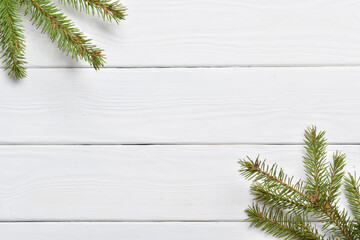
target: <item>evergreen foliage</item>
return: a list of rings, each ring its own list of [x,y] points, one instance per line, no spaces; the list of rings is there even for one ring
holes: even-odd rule
[[[79,59],[87,61],[90,65],[97,70],[105,65],[105,58],[102,52],[103,50],[94,45],[74,24],[67,16],[65,16],[57,6],[49,0],[0,0],[0,43],[2,56],[5,69],[9,71],[9,75],[19,79],[26,77],[25,58],[25,44],[23,32],[23,28],[20,13],[21,7],[25,7],[25,14],[30,14],[32,23],[38,28],[41,28],[43,34],[47,34],[52,41],[56,41],[59,49],[65,53],[78,61]],[[125,14],[126,8],[116,1],[112,2],[108,0],[59,0],[60,3],[69,5],[80,11],[83,11],[89,14],[100,16],[103,20],[119,22],[125,18]]]
[[[293,178],[286,175],[283,170],[275,164],[271,166],[267,165],[265,160],[247,158],[239,161],[241,174],[248,180],[252,180],[251,192],[254,197],[254,203],[245,210],[252,227],[258,228],[275,237],[283,239],[315,239],[320,240],[347,239],[351,240],[360,239],[360,179],[354,174],[345,175],[344,171],[346,155],[337,151],[333,154],[331,163],[327,161],[325,131],[317,131],[316,127],[312,127],[305,130],[304,138],[306,154],[303,158],[306,179],[294,182]],[[345,191],[347,200],[353,217],[344,209],[340,209],[339,198],[342,186]],[[316,226],[308,219],[316,219],[320,221]]]

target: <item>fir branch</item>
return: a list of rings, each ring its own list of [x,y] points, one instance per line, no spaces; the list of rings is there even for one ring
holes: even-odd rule
[[[337,197],[339,196],[339,192],[344,174],[345,160],[346,155],[336,151],[333,155],[333,162],[330,166],[330,171],[329,175],[331,176],[329,187],[328,196],[328,201],[330,204],[334,202]]]
[[[26,71],[24,66],[25,62],[25,46],[24,41],[23,28],[19,14],[19,6],[16,1],[12,0],[2,0],[0,3],[0,36],[1,52],[4,54],[0,57],[4,58],[3,63],[5,63],[5,70],[9,70],[9,76],[12,77],[13,76],[18,79],[26,76]]]
[[[80,11],[84,11],[89,14],[90,13],[92,13],[92,15],[95,15],[95,11],[98,15],[98,16],[102,17],[104,21],[106,20],[110,21],[114,20],[117,24],[121,20],[125,19],[126,13],[125,15],[126,8],[121,4],[117,1],[101,0],[59,0],[60,3],[70,5],[74,7],[76,9]]]
[[[346,197],[348,201],[350,209],[353,214],[359,223],[360,221],[360,178],[357,178],[355,172],[353,176],[349,173],[347,177],[345,177],[345,185]]]
[[[343,239],[353,240],[358,239],[353,235],[355,235],[353,231],[352,232],[353,226],[353,225],[346,212],[346,211],[341,212],[340,214],[337,208],[338,207],[330,207],[329,209],[325,206],[323,206],[318,203],[317,204],[318,208],[323,212],[324,216],[322,219],[324,224],[323,227],[324,231],[326,229],[331,231],[334,235],[335,236],[340,238]]]
[[[304,134],[305,140],[304,139],[305,144],[306,154],[303,158],[304,168],[305,166],[305,172],[307,177],[305,183],[306,183],[305,187],[307,194],[311,195],[314,202],[321,201],[325,199],[328,188],[328,178],[327,169],[328,165],[326,162],[326,140],[324,137],[325,131],[317,133],[316,127],[312,127],[307,129]]]
[[[93,67],[97,70],[104,65],[105,59],[101,53],[103,50],[90,43],[90,39],[86,38],[62,12],[52,3],[48,0],[24,0],[26,7],[26,12],[31,14],[33,23],[38,27],[42,26],[42,32],[47,34],[52,40],[58,42],[58,48],[67,54],[71,54],[74,59],[83,59],[89,63]]]
[[[292,178],[287,177],[283,172],[282,168],[278,173],[276,163],[271,167],[266,165],[264,161],[260,161],[258,156],[254,162],[248,156],[247,159],[238,162],[242,167],[239,172],[248,180],[253,179],[255,183],[260,181],[260,183],[266,186],[266,184],[273,183],[272,187],[280,189],[284,198],[289,193],[285,191],[292,191],[293,195],[292,198],[303,197],[296,203],[300,204],[304,204],[303,201],[307,200],[308,204],[313,205],[312,209],[309,205],[301,211],[297,209],[293,209],[294,212],[305,213],[311,211],[313,215],[322,216],[322,219],[325,224],[324,227],[332,232],[336,236],[352,240],[356,238],[351,234],[352,224],[348,218],[346,212],[340,214],[337,207],[323,201],[321,202],[315,197],[307,195],[301,191],[302,187],[301,181],[292,186]],[[271,196],[263,196],[259,199],[267,199],[270,201]],[[283,207],[287,206],[285,202],[279,202]],[[275,202],[277,200],[271,199]],[[293,200],[288,199],[289,202]],[[320,212],[316,211],[317,208]],[[288,180],[288,183],[285,181]]]
[[[306,239],[323,240],[324,236],[320,235],[317,229],[313,226],[304,222],[301,218],[292,216],[291,214],[286,214],[281,210],[276,207],[267,208],[263,206],[262,210],[256,202],[253,206],[249,207],[245,211],[248,216],[247,220],[251,221],[251,226],[259,229],[278,238],[291,239]]]
[[[264,206],[262,209],[255,203],[252,207],[248,207],[245,211],[248,216],[248,221],[251,221],[251,227],[259,228],[267,233],[279,238],[292,239],[298,239],[299,233],[298,235],[297,231],[289,226],[289,219],[285,216],[283,212],[277,209],[271,208],[268,211]],[[281,229],[281,231],[278,230]]]
[[[254,223],[254,226],[273,234],[277,230],[279,235],[284,234],[284,239],[313,239],[311,234],[305,236],[304,229],[311,229],[312,226],[307,224],[307,216],[319,216],[324,229],[328,233],[327,239],[347,239],[351,240],[360,239],[360,180],[350,175],[346,178],[346,182],[345,186],[350,207],[357,221],[353,222],[347,211],[339,209],[338,205],[342,180],[344,176],[345,155],[337,151],[333,155],[333,160],[331,164],[326,161],[326,141],[324,137],[325,132],[317,132],[316,127],[312,127],[305,130],[306,155],[303,159],[306,175],[306,180],[304,184],[301,180],[292,185],[293,178],[286,175],[281,168],[279,171],[276,164],[269,166],[265,164],[265,161],[260,161],[258,156],[254,161],[249,158],[239,161],[241,167],[240,172],[246,179],[254,181],[251,187],[252,193],[255,197],[255,204],[259,203],[263,204],[265,211],[260,211],[256,204],[245,211]],[[296,238],[288,232],[294,230],[301,234]],[[289,218],[292,223],[286,224],[282,221],[283,217]],[[266,216],[261,212],[267,212]]]
[[[86,61],[97,70],[105,65],[105,57],[102,53],[103,50],[91,43],[91,39],[86,38],[84,35],[50,0],[0,0],[0,51],[2,54],[0,58],[4,58],[3,63],[5,63],[5,70],[9,70],[9,76],[15,76],[15,78],[24,78],[26,75],[25,46],[22,23],[19,14],[20,6],[25,5],[25,15],[30,13],[32,23],[38,28],[42,27],[42,33],[46,33],[53,42],[57,41],[59,49],[63,51],[66,55],[70,55],[77,60],[81,59]],[[96,13],[105,20],[114,21],[118,23],[125,18],[125,14],[126,8],[117,1],[107,0],[59,0],[61,3],[71,5],[78,10],[95,15]]]
[[[287,191],[284,189],[269,186],[264,182],[259,183],[255,182],[251,185],[252,195],[254,195],[254,200],[267,206],[275,206],[286,210],[291,213],[298,214],[306,214],[313,211],[314,206],[307,202],[302,198],[297,195],[292,194],[292,191]]]
[[[325,235],[321,235],[316,227],[315,227],[308,223],[310,222],[305,222],[301,220],[301,217],[298,217],[296,222],[302,229],[303,227],[302,239],[310,239],[319,240],[323,240],[325,239]]]
[[[301,196],[306,199],[311,200],[310,196],[308,196],[304,193],[299,190],[302,185],[300,181],[292,187],[292,178],[288,178],[281,168],[277,175],[277,165],[275,164],[271,167],[267,166],[265,161],[260,161],[258,156],[255,161],[251,160],[247,155],[247,159],[243,159],[238,162],[242,167],[239,171],[245,178],[249,180],[253,179],[255,181],[263,180],[282,186]],[[290,182],[286,182],[287,179]]]

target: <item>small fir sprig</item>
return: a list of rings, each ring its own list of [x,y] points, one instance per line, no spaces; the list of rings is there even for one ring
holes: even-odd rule
[[[20,17],[18,12],[20,7],[15,1],[11,0],[0,0],[0,42],[1,46],[2,58],[4,58],[5,70],[9,70],[9,75],[18,78],[22,78],[26,76],[24,64],[26,63],[24,59],[25,49],[23,30]]]
[[[108,0],[59,0],[60,3],[73,6],[76,10],[83,11],[89,14],[95,15],[95,12],[98,16],[102,17],[103,20],[114,21],[119,24],[120,20],[124,19],[126,15],[125,14],[126,8],[122,6],[119,2],[112,2]]]
[[[54,3],[49,0],[0,0],[0,43],[3,61],[5,65],[5,70],[9,70],[9,75],[19,79],[26,77],[25,58],[25,46],[22,23],[19,14],[21,5],[25,8],[25,14],[30,14],[32,23],[38,28],[41,28],[42,33],[47,34],[52,41],[56,41],[59,49],[65,53],[78,61],[79,59],[87,61],[96,71],[105,65],[105,57],[102,52],[104,51],[91,43],[91,39],[88,39],[74,24],[68,17],[64,15],[58,7]],[[59,0],[60,3],[73,6],[77,10],[99,15],[103,20],[114,21],[118,23],[125,18],[125,14],[126,8],[117,1],[101,0]]]
[[[267,165],[265,160],[261,161],[258,156],[254,161],[249,157],[239,161],[241,174],[248,180],[252,180],[251,191],[254,197],[254,203],[245,210],[252,227],[258,228],[275,237],[285,239],[315,239],[319,240],[346,239],[352,240],[360,239],[360,179],[350,173],[345,177],[344,170],[346,156],[338,151],[333,154],[331,163],[327,161],[325,131],[317,131],[316,126],[306,129],[304,136],[306,154],[303,158],[306,179],[294,182],[293,178],[286,175],[283,170],[275,164],[271,166]],[[352,218],[346,210],[340,209],[339,202],[340,189],[344,185],[347,199],[354,218]],[[314,225],[309,219],[318,218],[321,224]]]

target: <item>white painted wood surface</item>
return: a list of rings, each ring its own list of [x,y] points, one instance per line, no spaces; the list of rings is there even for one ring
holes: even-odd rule
[[[86,144],[191,143],[201,144],[214,143],[301,143],[304,127],[314,124],[328,131],[328,137],[332,143],[360,143],[360,98],[360,67],[346,67],[330,68],[254,68],[168,69],[105,69],[100,72],[95,72],[90,69],[29,69],[29,79],[19,82],[8,81],[5,73],[1,73],[0,90],[0,144]]]
[[[248,223],[240,222],[218,222],[210,223],[188,222],[162,222],[158,223],[0,223],[0,238],[8,240],[66,240],[77,240],[81,239],[94,240],[117,240],[121,239],[130,240],[154,240],[158,239],[187,240],[229,240],[250,239],[254,240],[271,239],[275,239],[263,233],[249,229]]]
[[[352,0],[335,1],[331,0],[271,0],[151,0],[122,0],[129,9],[127,19],[118,26],[100,22],[97,18],[78,13],[69,8],[65,11],[87,35],[94,39],[95,43],[104,48],[108,59],[107,67],[160,66],[255,66],[351,65],[360,65],[360,2]],[[37,67],[68,67],[89,66],[85,63],[77,64],[56,49],[56,45],[52,43],[29,23],[26,20],[27,57],[30,66]]]
[[[329,146],[330,150],[340,149],[348,154],[347,170],[359,172],[360,144],[360,2],[352,0],[335,1],[329,0],[222,0],[123,0],[129,10],[127,19],[118,26],[101,22],[97,18],[78,13],[65,6],[65,11],[94,42],[105,49],[107,68],[97,72],[87,68],[87,63],[77,63],[57,50],[56,46],[26,21],[27,58],[29,67],[27,79],[16,82],[9,80],[4,72],[0,73],[0,238],[8,240],[101,240],[176,240],[191,239],[196,240],[273,239],[258,231],[250,230],[243,211],[250,202],[249,185],[238,173],[237,159],[246,155],[255,156],[259,153],[271,162],[283,166],[288,173],[303,176],[301,160],[302,148],[299,144],[305,127],[314,124],[327,131],[330,144],[348,144]]]
[[[165,221],[243,221],[247,218],[243,211],[251,202],[249,191],[249,183],[239,176],[237,160],[246,155],[256,157],[259,153],[271,163],[278,163],[291,175],[295,175],[297,179],[303,177],[302,159],[303,145],[236,145],[226,146],[222,145],[152,146],[0,146],[0,207],[0,221]],[[360,145],[329,146],[329,151],[341,150],[348,155],[347,171],[359,171]]]

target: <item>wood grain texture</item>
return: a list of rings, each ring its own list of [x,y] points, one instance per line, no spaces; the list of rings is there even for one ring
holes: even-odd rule
[[[295,175],[297,179],[304,176],[302,165],[303,146],[298,145],[286,146],[241,145],[223,146],[164,146],[152,146],[0,146],[0,221],[243,221],[246,217],[243,211],[251,202],[249,191],[249,183],[239,176],[237,160],[246,155],[255,157],[259,154],[271,163],[278,163],[290,175]],[[346,171],[359,171],[360,146],[329,146],[329,151],[340,150],[348,154]]]
[[[8,240],[120,240],[197,240],[274,239],[256,230],[250,230],[243,211],[251,202],[249,183],[239,176],[237,160],[247,155],[255,157],[259,154],[271,163],[279,163],[291,176],[304,177],[301,160],[303,148],[300,144],[304,127],[315,124],[328,132],[327,137],[332,144],[349,144],[329,146],[330,151],[338,149],[347,153],[347,171],[359,171],[360,149],[360,67],[337,67],[303,68],[298,66],[360,66],[360,2],[352,0],[335,1],[331,0],[274,0],[270,2],[265,0],[122,0],[129,9],[127,19],[118,26],[102,22],[97,18],[76,12],[69,7],[64,7],[65,11],[86,34],[105,50],[108,68],[97,73],[84,62],[77,63],[56,49],[56,45],[27,22],[29,15],[25,19],[29,78],[20,82],[12,82],[0,68],[0,238]],[[225,67],[221,68],[176,68],[172,67]],[[267,68],[229,68],[258,66]],[[165,67],[170,69],[153,69],[148,67]],[[152,144],[148,145],[122,145],[118,144]]]
[[[254,240],[271,239],[275,239],[265,234],[254,229],[249,230],[249,223],[240,222],[234,223],[190,223],[177,222],[173,223],[0,223],[0,238],[8,240],[66,240],[77,240],[81,239],[94,240],[117,240],[121,239],[130,240],[166,240],[170,239],[175,240],[227,240],[250,239]]]
[[[328,137],[331,143],[360,143],[360,81],[360,68],[353,67],[327,68],[264,68],[158,69],[105,69],[97,73],[89,69],[30,69],[29,78],[20,82],[14,82],[8,79],[5,73],[0,73],[0,144],[123,144],[158,143],[301,143],[304,128],[313,124],[328,131]]]
[[[108,61],[107,67],[160,66],[262,66],[325,65],[347,65],[360,64],[360,2],[352,0],[335,1],[331,0],[306,0],[302,1],[290,0],[274,0],[270,2],[265,0],[152,0],[123,0],[122,2],[129,8],[127,20],[121,23],[120,26],[103,23],[100,19],[73,11],[70,7],[65,7],[65,11],[86,34],[92,38],[101,47],[105,48]],[[26,26],[27,58],[30,67],[80,67],[89,65],[81,63],[77,64],[56,49],[56,44],[52,43],[25,19]]]

